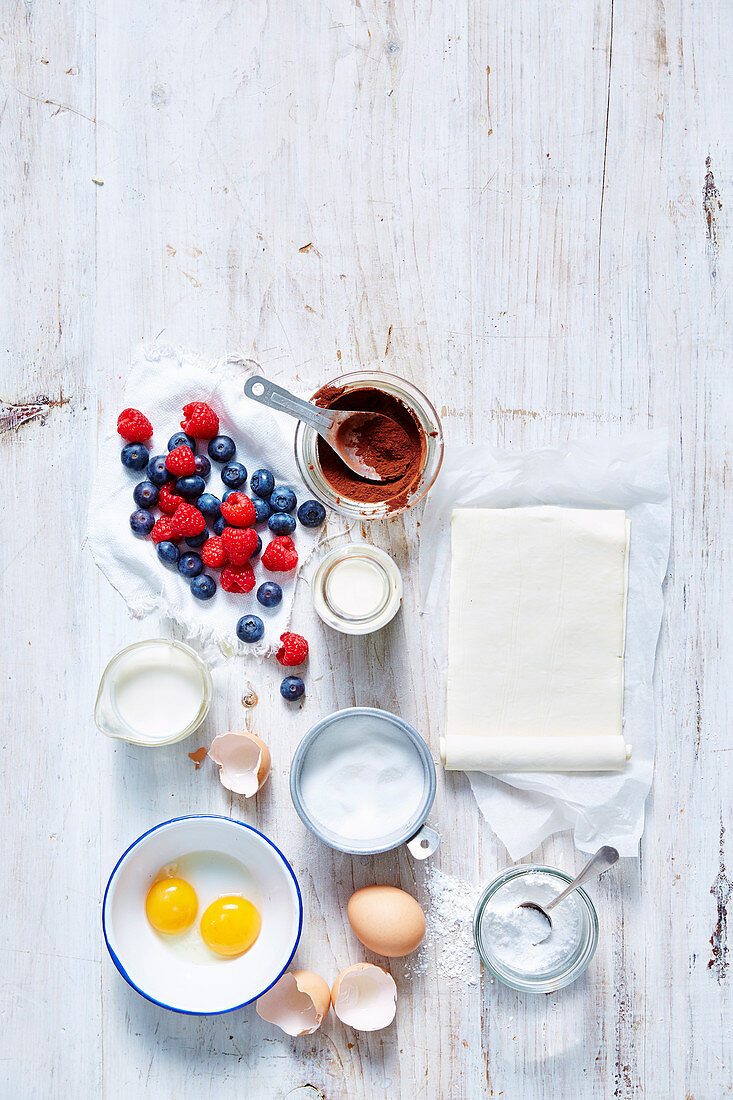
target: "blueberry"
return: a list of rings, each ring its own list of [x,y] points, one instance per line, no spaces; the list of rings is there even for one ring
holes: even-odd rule
[[[226,501],[233,493],[239,491],[234,489],[229,489],[224,492],[222,497],[222,501]]]
[[[199,576],[203,570],[203,563],[201,557],[197,554],[191,553],[187,553],[180,556],[177,566],[179,572],[186,578],[193,578]]]
[[[169,476],[165,464],[166,455],[156,455],[150,459],[147,465],[147,474],[148,478],[154,485],[158,487],[162,486]]]
[[[257,557],[260,553],[262,549],[262,538],[258,535],[257,537],[258,541],[255,549],[250,556],[250,559]]]
[[[195,460],[196,474],[206,481],[210,475],[211,471],[211,464],[206,456],[202,455],[196,455]]]
[[[291,535],[297,525],[295,519],[291,514],[284,512],[277,512],[272,515],[268,521],[268,528],[277,536]]]
[[[136,535],[145,536],[151,532],[155,522],[153,515],[148,511],[144,509],[139,509],[131,514],[129,520],[131,529]]]
[[[262,619],[255,615],[249,614],[239,619],[236,628],[237,635],[242,642],[252,643],[257,641],[263,636],[265,628]]]
[[[262,498],[255,496],[252,500],[255,510],[255,523],[264,522],[270,517],[271,513],[270,507],[267,501]]]
[[[270,505],[273,512],[287,513],[291,512],[295,509],[297,502],[296,496],[291,488],[283,486],[278,486],[273,491],[269,499]]]
[[[185,445],[195,452],[196,442],[194,438],[186,433],[181,431],[174,434],[168,441],[167,448],[169,452],[181,445]]]
[[[219,463],[228,463],[235,458],[236,450],[236,446],[233,440],[229,437],[221,435],[215,437],[209,441],[207,450],[210,458]]]
[[[261,584],[257,590],[256,597],[259,603],[265,607],[275,607],[282,601],[282,589],[280,585],[275,582],[268,581]]]
[[[220,537],[225,527],[227,526],[226,521],[223,516],[219,516],[213,523],[213,528],[214,534]]]
[[[326,517],[326,511],[323,505],[317,500],[311,499],[303,503],[298,509],[297,515],[299,520],[303,526],[313,528],[320,526],[324,521]]]
[[[208,531],[204,530],[199,534],[185,539],[186,544],[190,547],[197,548],[203,546],[210,536]]]
[[[157,553],[161,561],[167,564],[172,565],[177,563],[179,558],[179,551],[177,547],[173,542],[167,541],[163,541],[157,544]]]
[[[203,478],[197,475],[191,475],[179,478],[176,483],[176,492],[185,498],[190,499],[197,499],[202,495],[205,489],[205,483]]]
[[[221,501],[215,495],[208,493],[204,493],[198,498],[197,505],[198,509],[208,518],[213,519],[218,519],[220,515]]]
[[[250,486],[253,493],[262,498],[269,498],[274,488],[274,476],[271,471],[264,469],[259,469],[253,473],[250,482]]]
[[[149,460],[149,451],[142,443],[128,443],[121,451],[121,463],[129,469],[139,471],[146,467]]]
[[[201,600],[208,600],[214,596],[217,587],[215,582],[209,575],[204,574],[191,578],[190,587],[191,591],[194,597]]]
[[[247,469],[240,463],[233,462],[224,466],[221,472],[221,478],[223,483],[230,489],[236,489],[244,485],[247,479]]]
[[[158,500],[158,490],[152,482],[148,481],[142,481],[135,486],[133,493],[133,497],[135,502],[139,508],[148,509],[154,507]]]
[[[300,677],[286,677],[282,682],[280,686],[280,692],[284,699],[288,701],[296,701],[302,697],[305,693],[305,685],[303,681]]]

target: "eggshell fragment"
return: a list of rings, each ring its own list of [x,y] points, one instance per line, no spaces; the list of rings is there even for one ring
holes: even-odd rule
[[[222,785],[235,793],[251,797],[263,786],[269,774],[271,765],[271,757],[269,749],[261,739],[254,734],[247,732],[228,732],[215,737],[209,749],[209,755],[220,767],[219,777]]]
[[[391,886],[375,885],[357,890],[349,900],[347,908],[348,919],[357,938],[368,948],[378,954],[388,957],[402,957],[415,950],[423,940],[426,926],[424,913],[416,899],[404,891]]]
[[[274,986],[259,998],[256,1003],[256,1009],[261,1018],[280,1027],[285,1033],[294,1036],[313,1034],[318,1028],[328,1013],[330,1006],[330,990],[325,980],[317,974],[307,971],[290,971],[281,977]]]
[[[334,1011],[341,1021],[361,1031],[374,1031],[387,1027],[394,1019],[396,1012],[396,985],[393,978],[381,968],[369,963],[359,963],[346,968],[336,979],[331,994]]]

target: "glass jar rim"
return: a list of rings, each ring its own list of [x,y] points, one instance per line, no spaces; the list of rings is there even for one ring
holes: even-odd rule
[[[331,386],[343,388],[351,392],[371,386],[383,386],[386,392],[400,400],[418,417],[426,438],[426,455],[420,479],[409,499],[399,507],[389,508],[387,501],[370,504],[337,494],[321,474],[315,443],[316,433],[301,421],[297,424],[294,441],[296,463],[301,476],[315,496],[331,509],[349,518],[371,520],[396,516],[413,507],[421,501],[435,482],[442,464],[444,453],[444,441],[441,421],[437,411],[427,396],[413,383],[397,375],[382,370],[361,370],[346,373],[324,382],[315,393]],[[306,447],[312,453],[306,454]]]
[[[498,890],[511,880],[532,873],[546,873],[567,885],[573,881],[573,876],[557,868],[536,864],[516,864],[499,872],[484,888],[476,905],[473,921],[474,943],[482,962],[493,976],[503,984],[519,992],[554,992],[572,983],[583,974],[595,954],[598,940],[599,928],[596,910],[589,896],[582,887],[577,887],[575,893],[582,902],[587,924],[583,943],[578,953],[565,969],[559,969],[557,973],[538,978],[517,973],[510,976],[495,966],[481,938],[481,921],[486,905]]]
[[[335,548],[328,552],[319,564],[311,584],[313,605],[318,615],[328,626],[343,633],[354,635],[370,634],[381,629],[389,623],[398,612],[402,602],[403,588],[402,576],[398,566],[386,551],[364,540]],[[387,587],[386,597],[382,604],[375,612],[363,617],[350,617],[334,608],[327,598],[326,589],[329,572],[341,561],[358,557],[367,558],[383,572]]]

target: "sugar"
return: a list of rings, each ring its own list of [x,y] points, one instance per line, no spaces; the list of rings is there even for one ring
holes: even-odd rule
[[[405,977],[426,973],[434,954],[440,979],[461,986],[476,986],[479,974],[479,958],[473,942],[473,915],[482,888],[447,874],[428,864],[425,871],[424,889],[427,896],[424,900],[426,923],[426,935],[419,950],[407,959],[405,965]]]
[[[316,824],[336,837],[359,843],[375,842],[400,830],[416,816],[424,798],[426,782],[424,766],[418,751],[411,741],[384,721],[370,716],[359,715],[326,728],[313,743],[303,762],[301,777],[301,793],[306,809]]]
[[[551,912],[552,927],[548,937],[546,919],[535,910],[520,907],[520,903],[530,901],[544,906],[558,894],[562,887],[555,878],[540,872],[530,872],[507,882],[496,891],[484,909],[481,922],[480,934],[490,953],[499,963],[516,973],[539,975],[554,971],[574,955],[582,937],[582,912],[577,897],[571,894]]]

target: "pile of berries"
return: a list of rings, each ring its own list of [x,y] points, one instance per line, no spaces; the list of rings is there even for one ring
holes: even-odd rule
[[[121,452],[121,463],[132,471],[146,471],[147,477],[133,488],[136,509],[129,518],[134,535],[153,538],[160,561],[176,569],[189,583],[193,597],[205,601],[214,597],[218,584],[204,569],[220,569],[219,585],[229,593],[250,593],[257,585],[252,561],[260,556],[261,565],[271,573],[294,571],[299,561],[292,537],[298,521],[306,528],[320,527],[326,516],[325,507],[314,499],[297,506],[296,494],[287,486],[276,485],[274,474],[265,468],[255,471],[249,479],[250,495],[245,494],[248,470],[236,460],[236,444],[229,436],[219,435],[219,418],[206,402],[190,402],[183,407],[182,429],[168,440],[167,453],[151,456],[147,445],[154,431],[149,419],[137,409],[126,409],[118,416],[117,431],[127,441]],[[287,667],[301,664],[307,658],[308,644],[300,635],[282,634],[278,660]],[[244,642],[254,643],[264,636],[264,622],[258,615],[244,615],[237,624],[237,636]],[[269,579],[258,586],[255,597],[264,608],[276,607],[282,600],[282,587]],[[288,700],[299,700],[306,691],[301,677],[286,677],[281,686],[281,694]],[[222,498],[205,490],[212,470],[212,462],[221,466]],[[253,527],[265,523],[274,536],[262,553],[262,540]],[[198,443],[207,443],[207,455],[196,453]],[[156,520],[154,508],[162,513]]]

